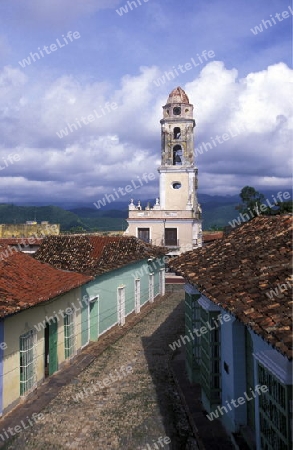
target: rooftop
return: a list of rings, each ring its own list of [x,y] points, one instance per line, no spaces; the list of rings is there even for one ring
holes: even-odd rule
[[[0,243],[0,252],[4,257],[0,261],[0,317],[4,317],[36,305],[65,293],[86,283],[92,279],[92,277],[83,275],[78,273],[71,273],[56,269],[47,264],[41,263],[30,256],[13,250],[9,251],[9,247]]]
[[[187,95],[184,90],[180,87],[178,86],[177,88],[173,89],[171,93],[169,95],[167,102],[167,104],[178,103],[182,103],[189,104],[189,99]]]
[[[153,246],[142,241],[134,237],[118,236],[98,236],[84,235],[66,236],[61,235],[57,236],[50,236],[46,238],[34,256],[37,260],[49,263],[56,268],[92,275],[99,275],[106,272],[120,268],[129,264],[153,257],[162,256],[166,254],[168,250],[162,247]]]
[[[203,242],[206,243],[210,243],[216,240],[222,239],[224,234],[224,232],[222,231],[219,231],[215,232],[203,232]]]
[[[229,234],[205,247],[184,254],[169,263],[170,268],[183,276],[189,283],[196,285],[199,291],[215,303],[229,312],[263,338],[283,354],[292,360],[292,215],[282,216],[260,216],[244,224]]]
[[[10,237],[12,238],[0,238],[0,245],[2,244],[6,245],[17,246],[19,243],[20,247],[21,245],[25,246],[34,245],[40,245],[42,242],[43,238],[36,237],[22,238],[14,238]]]

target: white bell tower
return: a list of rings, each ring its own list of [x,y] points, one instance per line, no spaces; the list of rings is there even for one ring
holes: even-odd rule
[[[163,117],[161,121],[161,164],[158,170],[160,178],[160,195],[153,207],[149,207],[142,211],[141,205],[135,206],[133,200],[129,206],[129,216],[128,220],[129,226],[125,233],[132,235],[156,245],[164,245],[170,249],[170,253],[177,254],[202,246],[202,229],[201,210],[197,198],[197,183],[198,171],[194,163],[194,132],[195,122],[193,118],[193,107],[190,103],[187,95],[181,87],[177,87],[170,94],[166,104],[163,108]]]
[[[160,121],[161,125],[161,165],[158,170],[160,174],[160,204],[163,209],[172,210],[196,210],[198,206],[197,197],[197,170],[194,165],[194,132],[195,122],[193,118],[193,105],[191,105],[185,92],[179,87],[172,91],[168,98],[167,103],[163,108],[163,119]]]

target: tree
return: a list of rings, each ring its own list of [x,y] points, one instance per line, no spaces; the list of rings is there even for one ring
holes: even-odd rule
[[[282,214],[291,213],[292,215],[293,211],[293,202],[291,201],[282,202],[278,202],[277,205],[279,208],[279,209],[278,213]]]
[[[223,231],[224,227],[220,225],[216,224],[214,224],[210,226],[208,230],[211,231]]]
[[[240,197],[243,203],[239,208],[241,213],[244,214],[244,213],[249,214],[251,218],[255,217],[261,214],[268,214],[269,210],[268,206],[264,204],[264,199],[265,199],[264,195],[260,193],[250,186],[245,186],[240,193]],[[262,205],[262,208],[259,207]]]

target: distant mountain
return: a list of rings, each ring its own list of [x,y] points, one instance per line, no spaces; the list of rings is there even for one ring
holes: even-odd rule
[[[26,205],[0,204],[0,223],[23,223],[28,220],[45,221],[52,223],[60,223],[62,231],[76,230],[95,231],[121,231],[127,228],[126,218],[128,217],[128,202],[122,202],[116,201],[107,204],[98,209],[91,203],[82,204],[78,203],[73,203],[69,206],[64,203],[63,207],[48,205]],[[239,195],[209,195],[200,193],[198,197],[203,211],[203,230],[215,229],[228,225],[228,222],[238,217],[239,213],[236,208],[241,202]],[[274,190],[261,191],[267,200],[273,201],[272,198],[280,191],[285,191],[292,192],[290,188],[279,188]],[[140,202],[144,208],[149,201],[152,206],[155,202],[155,199],[147,199]]]
[[[46,221],[60,224],[62,230],[68,230],[75,227],[82,227],[87,228],[86,226],[76,214],[56,206],[18,206],[11,204],[0,204],[0,223],[5,224],[9,223],[14,224],[24,223],[27,221],[36,220],[37,222]]]
[[[66,201],[62,202],[54,202],[54,205],[63,209],[71,211],[83,209],[87,209],[96,211],[123,210],[128,211],[129,201],[119,201],[119,199],[109,203],[107,203],[99,209],[94,206],[94,202],[97,202],[98,199],[95,199],[91,202],[70,202]],[[240,202],[240,198],[238,194],[232,195],[212,195],[201,193],[199,192],[198,196],[200,204],[206,204],[211,202],[215,202],[217,204],[232,204],[235,202]],[[280,191],[284,192],[285,191],[292,193],[292,187],[277,187],[274,189],[270,189],[264,190],[260,187],[254,186],[256,190],[262,193],[266,198],[271,199],[272,195],[276,195]],[[43,202],[17,202],[17,205],[22,206],[50,206],[50,204]],[[140,198],[142,205],[145,206],[149,202],[153,205],[155,202],[155,198],[151,199],[147,198],[147,199]],[[134,200],[137,202],[137,199]]]
[[[128,216],[128,205],[125,209],[125,204],[123,209],[100,210],[88,208],[89,207],[84,207],[72,209],[69,211],[75,214],[81,218],[93,218],[102,217],[123,218],[127,218]]]

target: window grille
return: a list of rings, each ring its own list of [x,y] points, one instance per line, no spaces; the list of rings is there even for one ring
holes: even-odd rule
[[[159,276],[159,293],[161,296],[165,295],[165,269],[160,269]]]
[[[152,303],[154,300],[154,275],[153,273],[149,275],[149,301]]]
[[[26,333],[20,336],[20,396],[24,395],[30,392],[35,387],[36,383],[36,358],[37,354],[36,350],[37,340],[37,335],[36,330],[31,330]]]
[[[207,328],[207,332],[201,334],[200,338],[201,350],[201,383],[206,395],[209,400],[210,404],[220,404],[221,396],[221,377],[220,354],[220,336],[219,329],[213,329],[215,324],[218,312],[214,313],[212,312],[208,312],[201,308],[200,311],[201,327],[203,326]],[[208,329],[207,324],[211,325]]]
[[[135,312],[138,313],[140,312],[140,279],[136,279],[135,282]]]
[[[119,287],[118,290],[118,324],[122,326],[125,325],[125,287]]]
[[[67,359],[73,356],[75,352],[75,340],[74,313],[71,309],[71,313],[64,316],[64,343],[65,355],[65,359]]]
[[[258,380],[259,384],[268,386],[268,391],[260,395],[259,400],[260,422],[260,426],[261,448],[267,450],[287,450],[291,449],[290,440],[291,442],[290,418],[291,414],[289,408],[289,400],[291,396],[289,391],[290,387],[284,385],[277,380],[268,370],[258,363]]]

